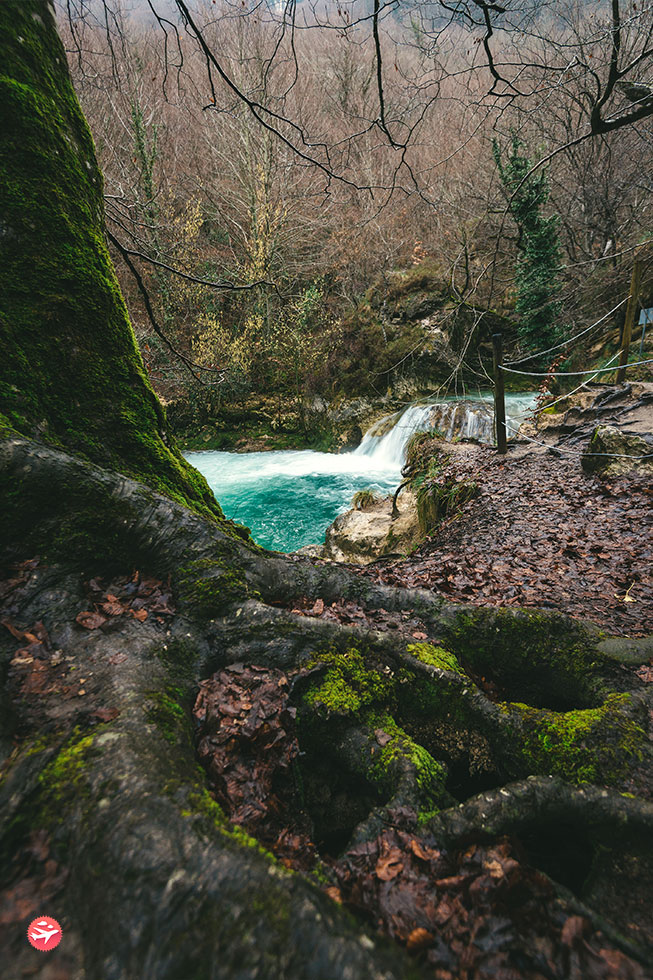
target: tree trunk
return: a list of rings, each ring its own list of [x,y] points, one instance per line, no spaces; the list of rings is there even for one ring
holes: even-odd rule
[[[149,383],[105,242],[103,188],[92,138],[72,88],[64,49],[56,31],[53,9],[46,0],[11,0],[0,4],[0,266],[0,339],[3,355],[0,371],[0,427],[52,443],[139,480],[199,511],[220,516],[220,510],[203,478],[184,461],[166,430],[165,413]]]

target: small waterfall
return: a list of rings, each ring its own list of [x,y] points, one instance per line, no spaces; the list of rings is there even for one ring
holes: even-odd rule
[[[476,439],[490,445],[494,440],[494,414],[492,400],[471,401],[452,399],[438,402],[409,405],[403,412],[383,418],[369,429],[353,455],[366,457],[373,461],[375,466],[401,466],[404,461],[406,447],[412,435],[418,432],[439,430],[449,442],[455,437]],[[513,424],[509,431],[515,432],[532,403],[535,395],[527,394],[506,397],[506,419]]]
[[[413,434],[420,431],[426,431],[432,428],[430,418],[433,405],[410,405],[401,413],[386,417],[373,425],[364,436],[360,445],[352,455],[367,457],[374,460],[374,466],[396,468],[403,463],[406,446]]]

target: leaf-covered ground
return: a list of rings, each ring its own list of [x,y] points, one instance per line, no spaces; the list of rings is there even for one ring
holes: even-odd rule
[[[193,710],[199,736],[198,755],[208,774],[214,795],[229,816],[267,846],[286,867],[312,875],[329,896],[405,947],[435,980],[562,980],[569,977],[602,980],[645,980],[643,967],[618,949],[570,900],[560,897],[549,878],[531,865],[520,841],[507,837],[448,850],[420,825],[415,811],[403,806],[387,813],[385,829],[374,838],[349,847],[339,856],[320,853],[311,838],[311,817],[304,809],[294,708],[288,704],[294,680],[280,670],[233,665],[203,681]]]
[[[429,588],[451,600],[487,605],[512,605],[553,608],[579,618],[592,620],[616,635],[638,636],[653,633],[653,487],[650,477],[626,477],[604,480],[583,474],[578,456],[563,456],[544,449],[512,447],[504,458],[489,447],[468,445],[439,476],[475,480],[480,492],[457,514],[445,521],[411,557],[401,561],[376,563],[364,571],[377,580],[394,585]]]

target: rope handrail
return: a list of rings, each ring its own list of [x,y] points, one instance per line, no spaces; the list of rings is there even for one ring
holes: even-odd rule
[[[581,376],[614,371],[615,367],[594,368],[583,371],[576,371],[569,372],[565,371],[543,372],[530,372],[512,368],[503,364],[499,364],[501,369],[510,373],[523,375],[533,377],[547,377],[551,375],[572,376]],[[630,368],[653,363],[653,358],[627,364],[623,367]]]
[[[596,373],[590,378],[583,381],[570,391],[562,394],[556,398],[551,402],[544,404],[539,408],[535,405],[527,411],[511,415],[511,421],[521,418],[531,419],[557,404],[569,398],[587,386],[596,377]],[[607,369],[620,355],[621,351],[617,351],[607,362],[603,367]],[[616,370],[613,365],[611,370]]]
[[[543,351],[537,352],[522,358],[507,362],[510,365],[519,364],[532,359],[537,358],[566,346],[574,342],[578,339],[597,327],[626,303],[629,301],[627,296],[608,312],[599,319],[579,333],[568,339]]]
[[[629,454],[607,453],[598,453],[588,450],[581,452],[564,447],[552,445],[543,442],[521,434],[520,438],[526,441],[543,447],[553,452],[558,452],[579,457],[588,456],[630,459],[638,461],[653,458],[653,453],[634,456]],[[511,429],[514,434],[518,432],[520,427],[511,426],[510,422],[506,421],[505,426],[506,430]]]

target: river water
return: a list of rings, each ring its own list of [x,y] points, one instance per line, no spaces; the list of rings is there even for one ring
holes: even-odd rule
[[[305,545],[323,543],[325,530],[337,515],[348,509],[354,492],[368,488],[382,495],[392,493],[400,481],[406,446],[414,432],[437,428],[449,439],[455,436],[476,438],[484,442],[492,442],[492,411],[491,394],[473,401],[456,399],[416,403],[372,426],[356,450],[340,454],[305,451],[281,451],[238,453],[210,451],[185,453],[186,459],[204,475],[220,503],[226,516],[250,527],[255,540],[264,547],[285,552],[296,550]],[[508,421],[516,428],[534,403],[534,394],[507,395],[506,408]]]

